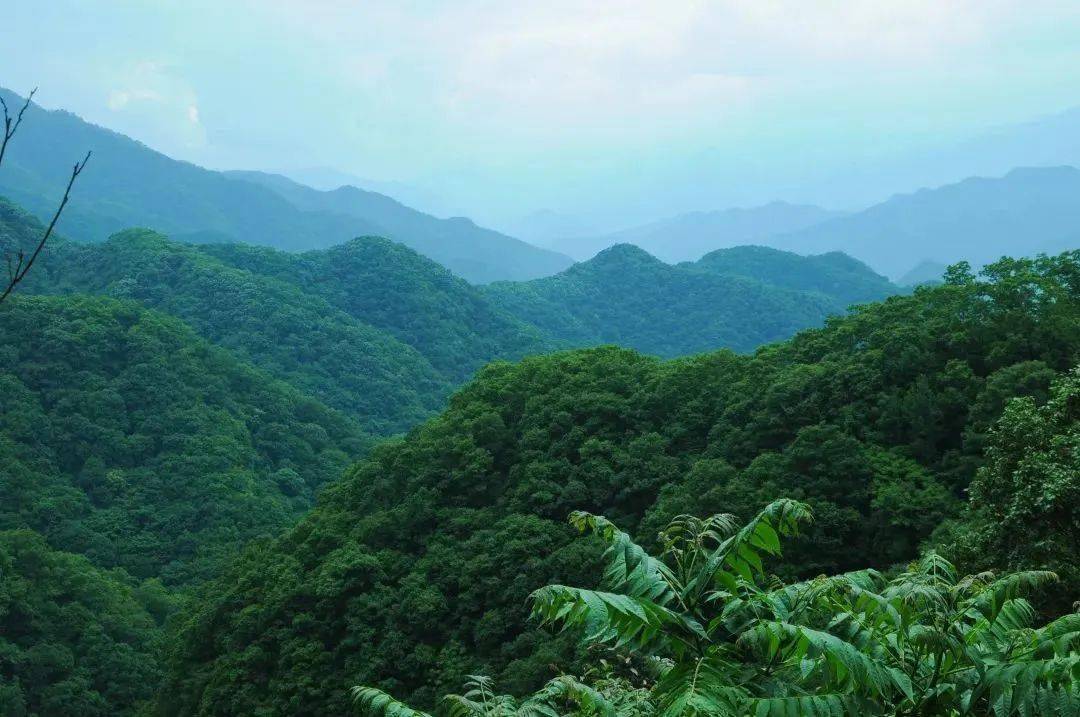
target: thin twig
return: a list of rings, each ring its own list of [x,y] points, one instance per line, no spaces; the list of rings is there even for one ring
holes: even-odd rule
[[[8,107],[2,96],[0,96],[0,107],[2,107],[4,116],[4,136],[0,148],[0,164],[2,164],[3,158],[9,141],[18,129],[23,119],[23,116],[38,88],[34,88],[27,96],[24,103],[14,119],[10,116]]]
[[[62,199],[53,216],[44,234],[38,243],[35,250],[23,264],[23,254],[20,252],[14,275],[10,279],[8,285],[0,296],[0,304],[4,301],[19,283],[23,280],[50,237],[61,214],[69,200],[70,192],[75,181],[85,167],[91,155],[89,150],[84,159],[74,165]]]

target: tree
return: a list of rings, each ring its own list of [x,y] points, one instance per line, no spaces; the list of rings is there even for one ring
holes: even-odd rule
[[[82,161],[75,163],[61,200],[48,225],[40,238],[29,252],[23,247],[16,247],[5,251],[4,257],[7,268],[8,278],[6,283],[0,291],[0,304],[4,301],[24,279],[50,238],[61,215],[69,200],[72,186],[85,167],[91,155],[89,150]],[[0,147],[0,165],[1,165],[9,143],[22,123],[24,114],[36,92],[36,88],[27,95],[24,103],[13,118],[6,103],[0,96],[0,103],[4,116],[4,135]]]
[[[870,569],[783,586],[768,578],[761,559],[780,554],[780,537],[793,535],[811,516],[806,505],[784,499],[773,502],[742,528],[727,514],[704,519],[681,515],[660,535],[664,550],[659,559],[651,556],[605,518],[582,513],[571,515],[572,524],[607,541],[604,592],[551,584],[533,594],[533,614],[543,623],[584,630],[586,643],[624,649],[665,666],[652,691],[656,711],[665,717],[685,715],[781,716],[796,714],[860,715],[1065,714],[1080,707],[1080,614],[1068,615],[1039,629],[1032,628],[1036,612],[1020,595],[1057,579],[1050,571],[1028,571],[997,577],[990,572],[958,579],[954,566],[937,554],[930,553],[889,582]]]

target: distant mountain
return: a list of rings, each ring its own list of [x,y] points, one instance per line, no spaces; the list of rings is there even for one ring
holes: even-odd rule
[[[312,214],[354,217],[363,222],[369,222],[381,230],[368,233],[387,237],[411,247],[471,281],[481,283],[502,279],[521,280],[553,274],[569,266],[573,260],[555,252],[539,248],[495,231],[479,227],[466,217],[440,219],[418,212],[386,196],[349,186],[343,186],[331,191],[319,191],[293,181],[284,176],[258,172],[234,171],[226,173],[229,177],[269,188],[297,208]]]
[[[675,356],[722,347],[744,352],[791,335],[799,329],[820,325],[828,315],[842,313],[855,295],[862,302],[894,293],[895,288],[854,261],[847,267],[841,258],[802,257],[752,248],[738,254],[716,256],[700,264],[668,265],[634,245],[619,244],[555,276],[521,283],[499,282],[483,288],[486,294],[504,309],[539,328],[554,340],[577,346],[614,343],[661,356]],[[830,266],[831,278],[807,279],[820,265]],[[819,290],[837,287],[832,296]]]
[[[796,205],[778,201],[758,207],[687,213],[649,224],[601,236],[566,238],[549,244],[552,248],[581,260],[588,258],[607,247],[622,243],[634,244],[666,262],[694,261],[713,250],[741,245],[760,243],[769,236],[802,229],[842,215],[813,205]]]
[[[198,241],[240,241],[288,250],[323,249],[362,235],[383,235],[415,248],[470,281],[485,282],[500,279],[528,279],[554,273],[569,266],[571,259],[481,227],[464,218],[441,220],[406,207],[385,196],[352,188],[324,193],[297,185],[290,190],[280,182],[272,188],[259,181],[247,181],[172,159],[122,135],[88,123],[65,111],[47,111],[32,104],[0,170],[0,192],[41,218],[53,212],[73,162],[90,150],[95,153],[62,219],[61,229],[71,238],[96,242],[131,226],[148,226],[177,238]],[[9,106],[21,104],[21,99],[9,91],[0,89]]]
[[[542,209],[528,214],[510,222],[502,227],[507,233],[543,247],[552,247],[567,237],[581,237],[601,233],[592,224],[578,217],[563,214],[547,209]]]
[[[795,290],[821,293],[835,300],[841,308],[854,304],[880,300],[899,291],[896,286],[861,262],[841,252],[831,252],[820,255],[805,256],[761,246],[741,246],[711,252],[692,265],[719,274],[751,278],[775,286]]]
[[[897,284],[901,286],[916,286],[931,283],[939,283],[943,281],[943,277],[947,268],[947,264],[926,260],[921,262],[897,279]]]
[[[835,219],[795,232],[771,237],[766,244],[802,253],[840,250],[866,262],[877,271],[896,278],[923,260],[948,264],[962,259],[981,266],[1005,255],[1028,256],[1040,252],[1055,253],[1080,246],[1080,169],[1061,167],[1015,169],[1001,178],[972,178],[953,184],[901,195],[857,213]]]

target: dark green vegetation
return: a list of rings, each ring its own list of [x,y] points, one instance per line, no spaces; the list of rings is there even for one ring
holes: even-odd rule
[[[28,527],[40,532],[53,548],[84,554],[98,567],[121,567],[138,578],[160,577],[166,584],[181,586],[214,574],[222,559],[244,540],[284,528],[311,504],[315,491],[370,444],[355,422],[201,340],[181,322],[131,303],[97,297],[15,297],[0,311],[0,463],[4,468],[0,489],[0,529]]]
[[[557,678],[523,701],[493,694],[491,680],[474,677],[469,693],[444,697],[440,705],[447,717],[494,717],[532,708],[531,714],[618,717],[646,714],[668,717],[933,716],[992,713],[997,716],[1077,714],[1080,707],[1080,614],[1070,614],[1035,630],[1033,606],[1023,597],[1056,580],[1053,572],[1029,571],[998,576],[988,573],[959,578],[953,564],[931,552],[890,580],[872,569],[784,584],[768,574],[766,564],[812,515],[807,505],[780,498],[742,525],[730,514],[676,517],[660,534],[656,558],[604,517],[575,511],[569,522],[608,543],[601,590],[553,584],[531,594],[532,614],[540,624],[577,630],[594,655],[618,656],[617,661],[643,668],[622,671],[629,679],[613,694],[568,677]],[[354,687],[355,701],[372,717],[416,717],[420,714],[373,687]],[[601,670],[608,661],[592,658]]]
[[[51,216],[71,166],[56,157],[81,158],[89,148],[94,154],[93,169],[80,178],[78,190],[64,214],[59,230],[70,238],[98,241],[131,226],[147,226],[181,239],[196,241],[240,241],[294,251],[332,246],[361,235],[383,235],[403,243],[432,258],[471,281],[482,282],[504,279],[527,279],[558,272],[572,262],[566,257],[477,226],[466,219],[437,219],[404,206],[387,197],[349,187],[332,192],[288,192],[286,186],[267,187],[263,182],[241,179],[169,158],[134,140],[88,123],[64,111],[47,111],[31,103],[17,138],[8,149],[0,179],[0,192],[39,217]],[[23,101],[11,92],[0,89],[9,106],[18,108]]]
[[[421,353],[447,380],[459,383],[470,377],[478,368],[495,358],[515,358],[547,348],[536,329],[499,310],[478,290],[439,265],[400,244],[376,237],[364,237],[330,249],[293,254],[239,244],[207,245],[201,251],[214,255],[229,265],[291,284],[308,296],[318,297],[357,320],[382,330]]]
[[[1038,252],[1055,253],[1075,247],[1080,233],[1080,170],[1071,167],[1018,168],[999,178],[970,178],[957,183],[897,196],[857,213],[832,219],[802,230],[770,237],[765,244],[801,253],[841,250],[869,264],[873,268],[891,277],[900,277],[926,259],[941,264],[966,260],[977,266],[1005,256],[1032,256]]]
[[[335,714],[350,710],[349,684],[376,685],[418,705],[430,705],[472,673],[491,674],[510,693],[523,694],[557,672],[581,665],[571,634],[555,638],[527,626],[522,607],[533,590],[550,583],[594,587],[601,572],[596,539],[576,539],[563,520],[574,509],[602,513],[651,550],[658,532],[676,515],[733,512],[745,520],[779,495],[806,502],[816,519],[770,568],[785,580],[892,566],[912,559],[942,521],[960,514],[964,493],[977,474],[987,486],[1018,469],[986,448],[1005,445],[1010,423],[1025,418],[1019,407],[1000,419],[1010,399],[1029,396],[1036,406],[1048,401],[1052,383],[1080,359],[1080,252],[1055,258],[1000,262],[978,278],[955,266],[947,284],[871,305],[747,357],[726,351],[666,362],[616,348],[591,349],[492,365],[452,398],[448,409],[404,439],[382,444],[325,492],[317,508],[281,538],[254,545],[184,618],[175,640],[159,708],[167,714]],[[1050,428],[1021,438],[1012,455],[1040,455],[1045,487],[1034,508],[1053,504],[1056,449],[1072,436],[1072,419],[1053,403],[1030,419]],[[1066,571],[1068,551],[1014,555],[990,539],[970,570],[1005,568],[1031,557],[1034,568]],[[1060,592],[1049,595],[1061,605],[1073,597]],[[966,523],[952,528],[961,537],[972,528]],[[988,486],[985,500],[1000,505]]]
[[[557,276],[533,282],[474,287],[412,250],[384,239],[364,237],[330,249],[295,254],[245,244],[193,245],[173,241],[148,230],[128,230],[96,244],[54,240],[22,291],[43,294],[91,293],[131,299],[179,318],[205,338],[357,420],[370,434],[387,435],[408,429],[441,408],[451,390],[492,359],[515,359],[561,347],[617,343],[667,357],[726,346],[743,352],[822,322],[828,314],[843,312],[849,304],[884,297],[896,288],[857,262],[838,254],[807,258],[754,246],[714,252],[695,265],[669,266],[632,247],[621,246]],[[5,241],[36,237],[41,225],[9,203],[0,202]]]
[[[506,311],[539,328],[551,340],[578,346],[613,343],[668,358],[723,347],[749,352],[761,344],[786,338],[801,328],[822,324],[827,315],[841,313],[853,302],[881,299],[897,289],[861,264],[839,254],[808,257],[757,247],[744,247],[712,253],[695,264],[668,265],[633,245],[616,245],[556,276],[519,283],[499,282],[483,288],[486,294]]]
[[[411,427],[441,406],[452,385],[415,349],[292,284],[231,266],[194,246],[171,241],[148,230],[129,230],[97,245],[58,241],[28,283],[27,290],[45,294],[93,293],[137,300],[144,305],[180,318],[205,338],[326,403],[354,416],[369,433],[389,434]]]
[[[96,567],[83,557],[52,550],[38,534],[28,530],[0,531],[0,714],[9,717],[32,715],[77,715],[81,717],[108,717],[129,713],[151,698],[161,673],[157,654],[160,638],[157,621],[171,606],[160,585],[150,581],[139,585],[120,570],[106,571]]]

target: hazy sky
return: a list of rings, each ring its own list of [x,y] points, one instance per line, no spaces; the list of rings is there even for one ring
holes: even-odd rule
[[[292,169],[328,166],[366,178],[399,181],[434,192],[444,207],[494,222],[545,207],[610,223],[781,198],[847,205],[868,199],[850,187],[822,188],[820,179],[872,160],[1080,105],[1080,2],[979,0],[721,1],[707,2],[429,1],[365,2],[338,0],[5,0],[0,83],[20,93],[37,84],[41,105],[66,108],[172,155],[214,168]]]

